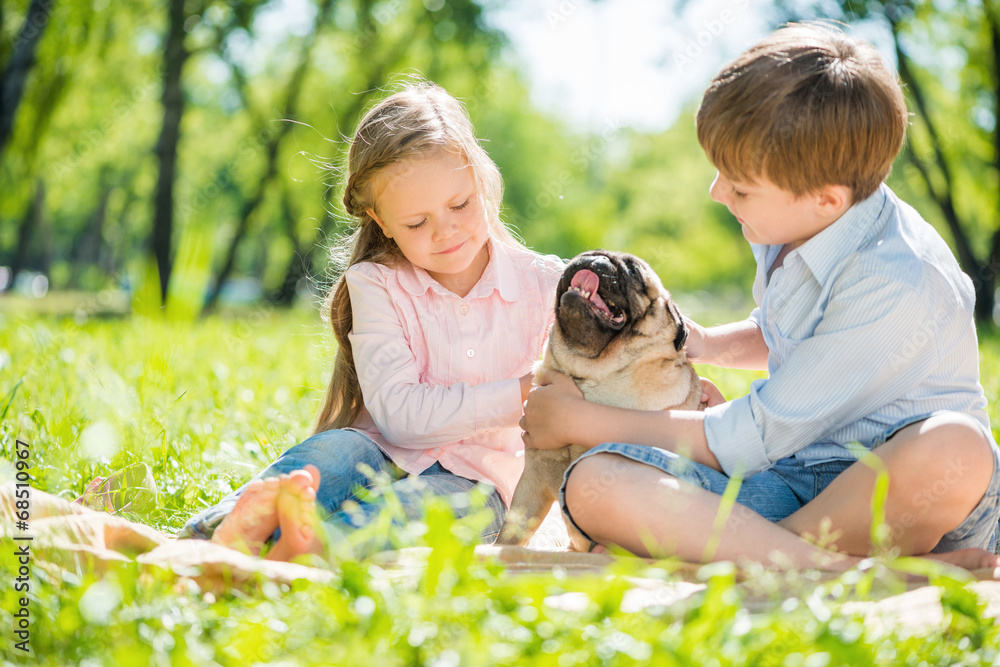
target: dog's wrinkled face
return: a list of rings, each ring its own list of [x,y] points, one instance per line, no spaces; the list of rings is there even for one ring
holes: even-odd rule
[[[584,253],[573,259],[564,271],[556,293],[556,326],[563,343],[579,356],[594,359],[615,353],[621,346],[637,343],[636,338],[647,337],[662,340],[666,335],[677,352],[683,347],[687,334],[682,318],[656,274],[644,261],[629,254],[598,250]]]

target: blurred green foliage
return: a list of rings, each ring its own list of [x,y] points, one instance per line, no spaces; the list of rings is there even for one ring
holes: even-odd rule
[[[339,203],[340,171],[347,139],[364,108],[401,78],[418,73],[441,84],[465,102],[487,149],[500,166],[506,182],[505,217],[533,248],[567,257],[595,246],[632,251],[648,259],[669,287],[678,291],[748,289],[754,262],[734,220],[706,194],[714,173],[693,136],[693,107],[662,133],[644,133],[609,122],[589,131],[574,130],[560,117],[538,110],[530,100],[526,76],[505,58],[506,38],[488,21],[489,4],[471,1],[365,0],[283,2],[191,0],[185,3],[184,114],[181,127],[171,250],[180,274],[171,288],[181,303],[173,312],[195,313],[233,251],[233,275],[260,278],[266,297],[287,303],[290,285],[302,275],[323,279],[327,269],[325,252],[345,223]],[[51,287],[93,290],[130,278],[133,288],[146,277],[158,166],[154,151],[163,122],[162,77],[167,16],[162,4],[139,0],[113,4],[100,0],[55,3],[0,168],[0,263],[12,264],[33,201],[39,194],[42,211],[30,219],[31,241],[22,259],[27,267],[49,272]],[[930,3],[886,2],[844,9],[844,20],[876,22],[894,7],[908,9],[898,27],[910,52],[930,54],[913,60],[945,129],[943,140],[956,166],[956,198],[975,251],[984,259],[997,221],[994,127],[995,107],[983,25],[974,6],[952,14]],[[928,188],[912,164],[901,158],[890,184],[954,240]],[[9,60],[29,1],[17,0],[0,12],[0,64]],[[793,11],[826,12],[818,3],[775,3],[760,7],[779,23]],[[915,152],[929,156],[927,128],[916,121],[911,141]]]
[[[444,3],[433,12],[417,0],[371,3],[360,0],[335,4],[330,23],[312,27],[304,18],[280,29],[272,28],[274,3],[234,5],[208,2],[188,18],[187,47],[192,53],[183,73],[186,96],[176,188],[175,248],[184,247],[186,235],[197,234],[210,240],[210,266],[217,272],[246,204],[263,181],[266,188],[237,252],[235,273],[260,277],[266,290],[278,289],[296,252],[313,255],[312,274],[323,273],[323,236],[339,231],[338,170],[349,134],[362,109],[402,74],[421,72],[464,100],[489,152],[501,167],[507,187],[505,216],[533,248],[566,256],[597,246],[640,251],[679,288],[730,283],[748,274],[751,256],[741,246],[738,229],[705,194],[713,173],[694,140],[690,114],[664,135],[648,136],[611,124],[589,135],[571,132],[564,123],[533,108],[523,77],[500,58],[503,36],[485,26],[479,6],[468,2]],[[52,287],[97,289],[125,273],[140,275],[133,263],[144,254],[150,231],[157,164],[152,153],[161,122],[160,80],[163,13],[156,4],[133,2],[117,4],[56,4],[0,172],[0,258],[16,251],[18,225],[41,182],[44,186],[44,209],[33,237],[28,260],[51,274]],[[305,39],[315,39],[300,92],[287,89]],[[3,14],[3,44],[8,50],[27,4],[22,1]],[[267,143],[283,130],[273,179],[267,180]],[[294,118],[282,115],[289,95],[299,95]]]

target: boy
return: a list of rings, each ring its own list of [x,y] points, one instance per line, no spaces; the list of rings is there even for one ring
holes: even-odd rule
[[[529,395],[522,423],[526,445],[549,449],[570,443],[592,447],[567,472],[561,499],[568,517],[596,543],[619,545],[638,555],[676,555],[686,560],[747,560],[794,567],[848,568],[871,552],[871,501],[878,468],[886,468],[890,480],[884,513],[890,544],[903,555],[927,554],[969,568],[994,567],[1000,499],[1000,460],[984,409],[986,401],[979,382],[973,287],[938,234],[883,184],[902,145],[908,116],[900,86],[873,47],[826,26],[803,24],[782,28],[739,57],[712,81],[697,115],[699,141],[718,171],[710,195],[735,215],[759,265],[752,292],[758,306],[746,321],[707,329],[692,322],[687,351],[692,362],[769,370],[768,379],[755,381],[748,396],[726,403],[715,389],[705,412],[639,412],[586,403],[570,379],[554,373]],[[720,513],[721,495],[733,478],[742,481],[734,510]],[[802,536],[820,536],[829,551]]]

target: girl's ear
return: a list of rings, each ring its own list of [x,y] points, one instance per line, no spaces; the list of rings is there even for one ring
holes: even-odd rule
[[[376,223],[380,228],[385,236],[388,238],[392,238],[392,235],[384,222],[375,212],[373,208],[367,208],[366,212]]]

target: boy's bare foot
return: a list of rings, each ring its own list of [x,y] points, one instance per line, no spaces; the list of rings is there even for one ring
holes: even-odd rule
[[[264,542],[274,533],[279,524],[276,506],[283,475],[253,481],[241,495],[233,510],[216,529],[210,541],[253,555],[259,555]]]
[[[298,470],[281,477],[280,486],[276,502],[277,517],[281,533],[280,538],[265,557],[270,560],[289,561],[298,556],[309,553],[318,554],[324,549],[317,535],[318,518],[315,499],[320,482],[320,472],[315,466],[308,465],[302,470]]]
[[[940,561],[972,571],[986,569],[995,569],[1000,567],[1000,558],[986,550],[975,548],[970,548],[951,552],[927,554],[923,557]]]

